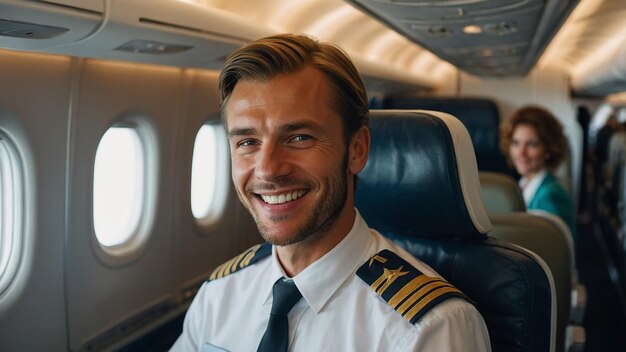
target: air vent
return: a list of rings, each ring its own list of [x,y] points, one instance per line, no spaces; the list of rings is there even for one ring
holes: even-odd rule
[[[69,31],[68,28],[57,27],[31,23],[1,19],[0,20],[0,36],[12,37],[14,38],[37,39],[47,39],[56,37]]]
[[[508,35],[517,32],[517,24],[514,22],[501,22],[499,23],[491,24],[487,24],[483,25],[484,32],[490,34],[500,36]]]
[[[148,40],[132,40],[114,49],[120,51],[126,51],[136,53],[153,54],[157,55],[164,54],[169,54],[183,52],[189,50],[193,48],[193,46],[182,45],[165,43]]]
[[[441,25],[427,26],[416,24],[410,24],[411,29],[418,31],[424,32],[434,37],[441,38],[445,38],[451,36],[454,32],[449,28]]]

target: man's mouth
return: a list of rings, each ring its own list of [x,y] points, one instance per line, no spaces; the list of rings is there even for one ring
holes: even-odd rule
[[[263,201],[269,204],[283,204],[288,202],[293,201],[303,196],[307,192],[304,190],[296,190],[296,191],[275,195],[259,195]]]

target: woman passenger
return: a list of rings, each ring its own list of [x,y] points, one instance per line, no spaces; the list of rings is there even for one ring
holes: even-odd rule
[[[525,202],[528,210],[541,210],[559,216],[570,228],[574,240],[576,240],[576,232],[572,199],[551,172],[565,159],[567,151],[567,142],[562,130],[562,126],[551,113],[541,107],[529,106],[519,110],[501,126],[501,148],[506,155],[508,160],[521,176],[519,184],[522,189]]]

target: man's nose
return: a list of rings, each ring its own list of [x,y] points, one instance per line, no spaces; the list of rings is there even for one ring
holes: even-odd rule
[[[289,153],[279,145],[267,143],[269,144],[264,144],[258,155],[258,158],[255,167],[255,176],[259,179],[265,181],[273,181],[289,174],[292,169],[292,165],[289,160]]]

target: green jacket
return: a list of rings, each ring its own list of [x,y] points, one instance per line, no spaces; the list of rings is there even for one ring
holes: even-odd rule
[[[555,177],[549,172],[547,172],[546,176],[539,186],[536,192],[527,207],[530,210],[542,210],[558,216],[567,224],[571,231],[575,244],[577,237],[573,204],[571,199],[568,194],[559,183]]]

